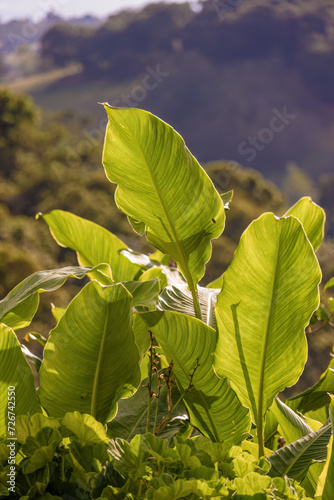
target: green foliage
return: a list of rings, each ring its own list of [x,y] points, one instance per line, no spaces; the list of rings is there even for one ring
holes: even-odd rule
[[[0,333],[2,377],[0,472],[1,494],[7,495],[6,482],[11,465],[16,471],[15,498],[55,498],[106,499],[110,498],[146,500],[219,498],[290,499],[332,494],[332,448],[332,401],[332,364],[315,387],[283,404],[276,395],[300,378],[307,356],[306,330],[314,313],[324,322],[331,322],[319,305],[320,268],[314,251],[323,238],[324,212],[309,199],[302,199],[281,218],[267,213],[252,222],[242,237],[230,267],[216,282],[217,289],[197,286],[211,252],[211,241],[222,233],[231,193],[219,195],[212,182],[173,129],[153,115],[140,110],[107,108],[109,121],[103,158],[108,177],[118,184],[115,195],[118,206],[128,217],[133,227],[158,249],[149,256],[131,250],[118,238],[98,225],[58,209],[43,216],[57,242],[76,250],[80,266],[35,273],[14,288],[0,303],[2,320]],[[30,323],[36,311],[40,292],[49,292],[61,286],[70,277],[82,278],[87,275],[90,280],[65,308],[52,307],[57,324],[46,339],[32,332],[25,337],[45,346],[41,365],[25,346],[21,348],[13,329]],[[39,369],[39,387],[36,391],[28,361]],[[12,461],[6,438],[13,438],[16,460]],[[15,384],[17,408],[6,393]],[[17,420],[13,432],[11,422],[14,408]]]
[[[0,357],[2,374],[1,378],[0,387],[1,414],[0,419],[0,435],[5,434],[7,430],[9,436],[15,436],[15,415],[30,413],[42,412],[37,401],[33,376],[30,368],[21,351],[20,345],[12,329],[1,323],[0,324]],[[10,422],[13,422],[11,426]]]
[[[134,328],[136,339],[147,336],[147,330],[151,331],[169,362],[173,361],[173,373],[175,374],[179,391],[184,395],[183,401],[187,408],[191,423],[206,436],[217,442],[230,442],[239,444],[248,433],[250,425],[248,411],[242,407],[226,380],[219,380],[212,369],[212,354],[216,346],[216,332],[202,322],[186,315],[167,311],[169,312],[156,312],[139,314],[135,317]],[[189,392],[189,376],[192,372],[191,389]]]
[[[168,125],[149,113],[141,110],[112,108],[105,105],[109,119],[103,156],[103,161],[108,179],[118,184],[115,194],[116,205],[129,217],[130,222],[137,221],[134,229],[138,232],[138,222],[149,242],[159,250],[169,255],[174,259],[187,282],[193,296],[196,316],[201,319],[201,314],[195,288],[198,282],[204,276],[204,267],[211,254],[210,240],[219,236],[224,229],[225,221],[225,212],[223,202],[213,187],[212,183],[196,160],[187,149],[182,138]],[[169,156],[158,156],[156,150],[158,144],[162,151],[168,147]],[[143,127],[148,133],[142,134]]]
[[[4,453],[7,447],[7,441],[0,441],[1,458],[0,463],[0,476],[1,494],[10,498],[38,498],[51,499],[66,498],[81,499],[96,498],[110,482],[110,478],[115,474],[108,460],[109,458],[107,451],[108,441],[105,430],[92,416],[76,412],[68,413],[61,419],[56,419],[39,414],[18,417],[16,421],[16,450],[21,459],[16,461],[16,481],[15,492],[8,492],[7,487],[7,476],[10,466]]]
[[[318,288],[321,278],[321,273],[316,257],[299,221],[293,217],[277,219],[271,214],[264,214],[245,231],[231,265],[224,275],[222,291],[218,298],[216,309],[219,337],[215,358],[215,369],[219,375],[227,377],[242,403],[251,409],[253,420],[262,434],[264,415],[272,403],[275,395],[286,387],[296,383],[302,372],[307,356],[307,346],[304,330],[319,302]],[[262,435],[257,438],[263,447]],[[230,352],[227,360],[225,352]],[[286,371],[286,363],[291,367]],[[267,242],[263,246],[263,237]]]
[[[42,405],[51,416],[63,416],[66,412],[78,410],[85,413],[89,413],[103,423],[111,419],[116,414],[116,403],[119,399],[130,396],[136,389],[140,381],[139,354],[131,328],[132,319],[131,314],[132,297],[122,284],[102,288],[96,281],[92,281],[75,297],[61,318],[57,326],[51,333],[44,350],[44,358],[40,371],[40,379],[39,398]],[[78,338],[82,339],[80,343],[75,342]]]

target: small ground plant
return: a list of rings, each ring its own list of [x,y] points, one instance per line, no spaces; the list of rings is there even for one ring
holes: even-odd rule
[[[334,312],[334,299],[329,299],[326,308],[320,304],[321,271],[315,252],[323,240],[325,217],[323,210],[308,198],[302,198],[282,218],[266,212],[245,230],[228,271],[206,287],[199,286],[211,253],[211,240],[222,235],[233,192],[219,194],[207,174],[186,147],[180,135],[154,115],[140,109],[118,109],[105,105],[109,119],[103,154],[105,172],[110,181],[117,184],[115,202],[139,235],[144,235],[157,250],[149,255],[139,254],[101,226],[61,210],[40,215],[58,244],[76,251],[79,266],[37,272],[16,286],[0,303],[0,353],[1,369],[0,392],[0,496],[16,499],[138,499],[159,500],[194,499],[334,499],[333,417],[334,369],[333,360],[316,385],[283,403],[277,394],[298,382],[307,359],[307,333],[318,320],[328,324]],[[69,277],[81,279],[87,275],[90,280],[65,308],[51,307],[57,323],[47,339],[34,332],[25,337],[44,346],[42,360],[20,344],[15,332],[30,325],[38,307],[40,293],[58,289]],[[34,364],[40,376],[37,391],[30,364]],[[325,287],[334,287],[334,278]]]

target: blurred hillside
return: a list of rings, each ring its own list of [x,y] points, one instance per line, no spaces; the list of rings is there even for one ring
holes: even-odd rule
[[[204,163],[224,157],[257,169],[282,187],[288,161],[293,162],[314,180],[321,174],[334,172],[334,5],[332,0],[251,0],[236,2],[221,0],[202,1],[202,10],[194,11],[189,4],[152,4],[139,11],[125,11],[111,17],[99,27],[72,23],[56,23],[40,37],[40,44],[34,53],[30,43],[3,59],[3,74],[8,74],[17,57],[20,61],[19,68],[25,68],[30,77],[6,81],[12,89],[29,93],[39,105],[52,110],[71,109],[94,116],[90,131],[100,130],[105,111],[96,103],[106,101],[119,106],[138,106],[151,111],[173,125],[183,136],[192,152]]]
[[[24,23],[8,26],[0,34],[0,200],[0,300],[16,284],[34,271],[77,263],[74,253],[55,244],[42,220],[34,221],[35,214],[57,208],[67,210],[103,225],[122,239],[134,250],[151,252],[150,246],[136,235],[113,201],[114,186],[107,181],[101,163],[101,157],[106,118],[101,102],[107,101],[116,106],[132,106],[149,110],[168,122],[184,137],[188,147],[205,167],[220,192],[234,189],[234,198],[227,216],[227,225],[223,236],[213,242],[213,259],[208,266],[204,284],[221,275],[230,262],[242,232],[252,220],[265,211],[273,211],[279,216],[301,196],[311,195],[327,212],[326,241],[318,251],[325,281],[334,275],[334,55],[334,4],[332,0],[249,0],[245,1],[206,0],[195,10],[188,4],[152,4],[139,11],[124,11],[102,23],[94,18],[68,22],[51,15],[33,37],[24,36]],[[82,284],[74,281],[59,292],[42,296],[41,310],[32,328],[46,334],[51,325],[50,302],[64,307]],[[311,380],[326,368],[332,339],[326,332],[323,336],[310,338],[313,355]],[[10,33],[22,38],[17,45],[11,43]]]

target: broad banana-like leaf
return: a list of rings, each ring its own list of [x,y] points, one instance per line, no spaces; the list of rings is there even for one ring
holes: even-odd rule
[[[275,416],[278,422],[279,426],[278,428],[280,433],[284,438],[287,444],[291,443],[308,434],[313,431],[308,424],[297,414],[290,408],[277,398],[275,398],[273,406],[270,408],[269,412],[272,412]]]
[[[68,212],[60,210],[55,210],[45,214],[40,214],[47,224],[53,237],[60,246],[67,247],[77,252],[78,263],[82,266],[95,266],[101,263],[105,263],[109,264],[111,270],[108,276],[97,276],[95,272],[90,274],[90,277],[97,279],[101,284],[109,285],[113,282],[127,281],[134,280],[140,273],[142,268],[140,265],[130,262],[120,251],[128,249],[127,245],[109,231],[97,224]]]
[[[105,108],[109,119],[104,146],[103,159],[106,174],[110,181],[118,184],[115,195],[115,200],[118,207],[145,230],[148,241],[161,251],[171,256],[178,265],[194,295],[195,285],[204,275],[205,263],[209,260],[211,253],[211,239],[216,238],[223,232],[225,221],[224,204],[209,177],[186,147],[182,137],[167,124],[148,112],[140,109],[130,109],[114,108],[106,104]]]
[[[37,310],[39,302],[39,293],[54,291],[62,286],[69,277],[80,279],[84,278],[88,273],[93,272],[100,276],[106,276],[110,271],[108,264],[100,264],[94,268],[80,267],[66,267],[58,269],[39,271],[26,278],[13,289],[8,294],[5,298],[0,301],[0,321],[1,321],[15,330],[23,329],[30,324]]]
[[[140,381],[139,355],[132,329],[132,297],[122,284],[103,287],[94,281],[87,284],[72,301],[51,333],[44,350],[44,358],[40,370],[39,400],[50,416],[61,417],[67,412],[77,411],[90,414],[103,423],[111,419],[116,413],[116,405],[118,400],[129,396],[135,391]]]
[[[324,228],[326,216],[324,210],[313,202],[310,197],[303,197],[296,204],[287,211],[284,217],[293,216],[297,218],[302,224],[305,232],[315,251],[317,250],[324,238]],[[214,288],[222,287],[223,283],[223,275],[210,283],[207,287]]]
[[[231,443],[240,443],[248,434],[250,427],[250,422],[248,411],[241,404],[225,379],[219,379],[214,372],[212,366],[212,354],[215,348],[217,335],[215,331],[201,321],[183,314],[167,311],[152,312],[137,314],[134,318],[134,329],[136,338],[148,337],[148,331],[151,331],[161,348],[169,363],[173,360],[173,370],[181,396],[185,391],[184,403],[188,411],[191,425],[199,429],[204,435],[217,442],[224,441]],[[193,384],[190,391],[186,392],[189,388],[190,382]],[[191,382],[190,375],[194,372]]]
[[[189,315],[195,317],[194,304],[193,305],[192,295],[186,284],[182,285],[170,285],[165,288],[161,294],[157,305],[157,309],[167,311],[169,310]],[[220,289],[206,288],[197,286],[198,295],[202,316],[202,320],[208,325],[215,329],[216,325],[215,315],[214,312],[218,294],[220,293]]]
[[[300,222],[295,217],[277,218],[268,212],[252,223],[243,234],[231,265],[224,275],[223,287],[216,304],[216,316],[219,336],[215,357],[215,368],[218,374],[227,377],[243,405],[250,408],[253,419],[262,435],[263,419],[266,411],[272,404],[275,396],[286,387],[294,384],[302,373],[307,357],[307,345],[304,330],[312,314],[319,304],[319,284],[321,280],[321,272],[311,244],[307,238]]]
[[[0,436],[7,435],[8,438],[16,438],[15,429],[15,416],[23,414],[30,414],[41,413],[41,409],[37,401],[37,398],[33,374],[21,350],[20,344],[13,330],[7,326],[0,323],[0,363],[1,369],[0,392]],[[7,422],[12,422],[12,424],[7,425]]]
[[[324,210],[312,201],[310,197],[302,198],[286,212],[285,217],[290,215],[296,217],[301,222],[308,237],[315,251],[316,251],[322,242],[324,237],[324,229],[326,217]]]
[[[267,458],[271,465],[269,473],[271,477],[279,476],[283,477],[286,475],[291,478],[301,481],[304,477],[312,461],[325,461],[327,454],[327,447],[331,434],[331,423],[327,422],[326,424],[316,431],[312,432],[296,441],[279,449]]]
[[[328,368],[326,370],[321,376],[319,380],[315,385],[303,392],[287,400],[286,404],[293,409],[305,413],[312,411],[318,410],[318,409],[329,405],[331,400],[329,394],[329,393],[334,394],[334,359],[332,359],[329,364]]]
[[[145,434],[148,406],[148,385],[149,377],[145,377],[135,394],[130,398],[118,401],[118,411],[116,417],[108,423],[108,437],[113,438],[118,437],[129,440],[137,434]],[[166,383],[160,382],[163,384],[159,393],[157,377],[153,374],[151,380],[151,388],[159,397],[152,399],[150,414],[150,424],[149,432],[153,432],[154,428],[156,413],[156,405],[158,405],[156,428],[168,414],[167,387]],[[185,423],[189,418],[184,405],[180,403],[172,414],[171,418],[167,424],[162,427],[157,435],[162,438],[170,438],[183,428],[185,428]],[[175,385],[172,389],[172,404],[174,404],[180,399],[180,393]],[[162,374],[164,370],[159,370],[158,375]]]
[[[334,430],[334,396],[331,396],[331,401],[329,413],[330,413],[330,419],[332,427],[332,435],[328,445],[327,457],[326,461],[325,466],[319,478],[315,495],[315,500],[333,500],[334,496],[334,444],[333,440]]]

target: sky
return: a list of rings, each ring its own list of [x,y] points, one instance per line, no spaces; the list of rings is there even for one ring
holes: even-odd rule
[[[103,17],[121,10],[125,8],[139,8],[151,2],[147,0],[59,0],[0,0],[0,21],[5,22],[12,19],[30,18],[36,23],[42,20],[47,12],[52,11],[60,16],[65,18],[72,17],[80,17],[87,14],[91,14],[97,17]],[[186,0],[163,0],[168,3],[176,2],[180,3]]]

